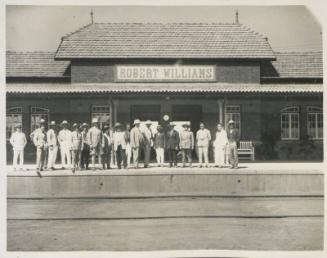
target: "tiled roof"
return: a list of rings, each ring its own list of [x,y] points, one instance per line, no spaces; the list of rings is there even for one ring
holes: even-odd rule
[[[323,84],[251,84],[217,83],[139,83],[103,83],[95,84],[91,83],[77,84],[42,84],[40,83],[36,84],[30,83],[32,84],[7,83],[6,88],[7,93],[105,93],[109,92],[116,93],[125,93],[129,92],[131,93],[154,92],[170,92],[174,93],[181,92],[198,92],[213,93],[217,92],[228,93],[238,92],[251,93],[311,93],[323,93]]]
[[[317,51],[315,52],[275,52],[276,57],[276,61],[272,61],[271,63],[265,63],[261,68],[261,76],[264,78],[277,78],[275,77],[284,78],[323,78],[323,57],[321,51]]]
[[[19,52],[7,51],[6,56],[6,76],[9,77],[61,77],[70,76],[70,73],[66,73],[69,68],[70,61],[54,60],[54,52]]]
[[[268,42],[263,36],[240,24],[226,23],[127,23],[94,23],[86,26],[62,38],[62,41],[56,53],[56,58],[70,59],[77,58],[256,58],[275,59],[274,54]]]

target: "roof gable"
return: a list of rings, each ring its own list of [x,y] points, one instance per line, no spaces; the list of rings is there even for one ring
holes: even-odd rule
[[[54,58],[55,52],[21,52],[7,51],[6,56],[6,76],[9,77],[49,77],[53,78],[60,77],[70,77],[69,69],[70,61],[55,60]]]
[[[264,78],[323,78],[323,57],[321,51],[312,51],[310,52],[275,52],[276,60],[271,62],[272,63],[267,62],[261,66],[261,76]]]
[[[268,59],[275,59],[274,54],[267,40],[261,35],[240,24],[226,23],[165,23],[95,23],[86,26],[62,38],[62,42],[59,46],[55,58],[60,59],[89,58],[225,58]]]

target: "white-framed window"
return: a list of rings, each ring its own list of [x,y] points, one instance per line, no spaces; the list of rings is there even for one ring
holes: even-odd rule
[[[32,132],[39,127],[40,123],[40,120],[43,119],[45,120],[45,123],[46,125],[49,124],[49,120],[50,110],[46,108],[40,107],[31,107],[31,132]]]
[[[12,133],[14,132],[15,126],[19,125],[22,126],[22,118],[23,116],[22,111],[23,111],[22,107],[11,107],[7,109],[6,120],[6,139],[9,140],[11,136]]]
[[[91,123],[93,118],[98,118],[99,122],[100,129],[101,128],[102,128],[104,124],[109,124],[110,122],[110,118],[111,114],[110,113],[110,109],[109,105],[92,105],[91,110]]]
[[[298,106],[294,106],[292,107],[287,107],[281,110],[281,139],[284,140],[298,140],[300,137],[300,131],[299,112],[299,108]]]
[[[235,128],[237,128],[241,134],[241,106],[239,105],[226,105],[225,108],[225,129],[227,129],[228,123],[231,119],[232,120],[235,122]]]
[[[316,140],[323,139],[323,113],[322,108],[313,106],[308,106],[307,109],[307,132],[309,137]]]

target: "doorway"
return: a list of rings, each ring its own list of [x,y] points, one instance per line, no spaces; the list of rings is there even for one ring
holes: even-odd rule
[[[199,124],[202,120],[202,105],[173,105],[172,108],[172,121],[176,122],[181,121],[189,121],[191,125],[191,130],[194,134],[199,128]]]

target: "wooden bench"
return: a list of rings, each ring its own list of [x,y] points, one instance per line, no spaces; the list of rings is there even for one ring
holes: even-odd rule
[[[252,141],[241,141],[238,150],[239,159],[249,159],[253,161],[255,158],[254,145],[253,147]]]

